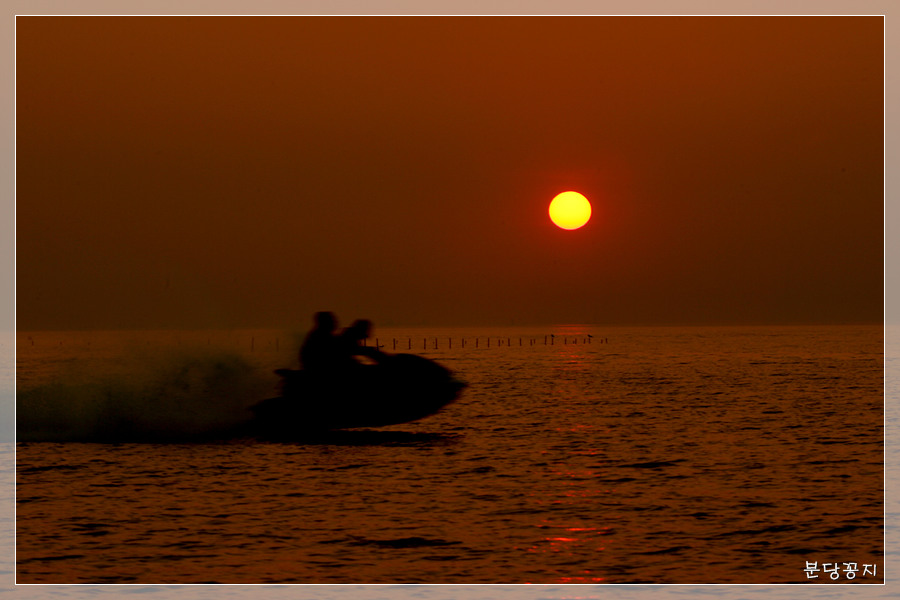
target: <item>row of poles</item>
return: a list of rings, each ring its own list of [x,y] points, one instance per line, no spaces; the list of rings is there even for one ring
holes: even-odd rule
[[[492,339],[496,340],[495,347],[514,346],[516,339],[509,337],[504,338],[500,337],[495,338],[487,337],[483,338],[477,337],[468,339],[463,337],[459,339],[459,343],[457,347],[466,348],[468,341],[469,347],[480,348],[484,341],[483,347],[492,348]],[[543,345],[555,345],[561,337],[563,345],[574,344],[592,344],[594,339],[593,335],[581,336],[558,336],[551,334],[543,336]],[[441,340],[446,339],[446,347],[452,350],[454,346],[452,337],[442,338],[438,337],[430,338],[425,337],[422,341],[422,350],[429,350],[429,338],[432,342],[431,349],[439,349]],[[413,338],[406,338],[406,340],[392,338],[391,347],[393,351],[404,347],[403,340],[407,350],[413,350]],[[529,346],[540,345],[540,338],[526,338],[518,337],[518,346]],[[375,338],[375,347],[379,349],[387,347],[379,338]],[[598,343],[604,344],[609,343],[607,338],[597,338]]]
[[[592,344],[594,339],[592,335],[581,336],[558,336],[552,334],[543,336],[543,345],[555,345],[559,337],[561,337],[563,345],[574,344]],[[439,340],[444,339],[439,337],[430,338],[426,337],[422,340],[422,350],[429,350],[428,341],[432,340],[432,349],[440,349]],[[497,337],[495,347],[509,347],[514,345],[515,338],[507,337]],[[540,338],[526,338],[518,337],[518,343],[520,347],[525,345],[523,340],[527,340],[529,346],[540,345]],[[392,338],[391,344],[393,352],[403,347],[403,339]],[[480,348],[482,338],[477,337],[468,339],[469,347]],[[413,350],[413,337],[405,340],[407,350]],[[375,338],[375,348],[380,349],[386,347],[379,338]],[[491,348],[491,337],[484,337],[484,348]],[[459,347],[466,348],[468,338],[462,337],[459,341]],[[447,349],[453,349],[453,337],[447,337]],[[603,344],[609,343],[608,338],[597,338],[598,343]],[[255,338],[251,338],[251,350],[255,350]],[[279,341],[276,337],[275,346],[277,351],[279,347]],[[363,346],[367,345],[368,340],[363,340]]]
[[[507,337],[507,338],[476,337],[474,338],[460,338],[458,347],[462,348],[471,347],[478,348],[483,347],[492,348],[492,339],[497,340],[493,347],[510,347],[515,345],[516,338]],[[542,345],[555,345],[561,337],[563,345],[592,344],[595,338],[591,334],[584,337],[574,336],[557,336],[550,334],[543,337]],[[449,350],[454,348],[453,337],[442,338],[438,337],[431,338],[425,337],[422,341],[422,350],[429,350],[429,339],[432,343],[431,349],[441,349],[440,340],[446,339],[446,346]],[[404,341],[407,350],[413,350],[413,338],[400,339],[392,338],[391,343],[391,350],[403,349]],[[541,338],[526,338],[518,337],[518,346],[527,346],[541,345]],[[375,348],[380,349],[387,347],[379,338],[375,338]],[[599,344],[609,344],[608,338],[596,338]],[[255,338],[251,338],[251,350],[255,349]],[[276,338],[275,347],[277,351],[279,347],[279,342]],[[368,340],[364,340],[362,345],[367,345]]]

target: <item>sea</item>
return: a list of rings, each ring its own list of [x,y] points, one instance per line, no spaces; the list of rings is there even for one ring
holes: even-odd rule
[[[243,590],[235,584],[305,584],[321,596],[398,589],[415,597],[456,597],[468,588],[479,598],[512,590],[537,598],[611,597],[603,589],[638,593],[664,584],[701,585],[704,593],[733,589],[733,585],[791,584],[791,598],[814,586],[818,597],[835,597],[847,585],[885,584],[885,351],[883,326],[614,327],[567,325],[542,327],[417,329],[377,328],[367,343],[388,352],[415,353],[439,361],[468,385],[457,401],[435,415],[407,424],[274,441],[229,435],[250,416],[249,405],[277,394],[276,368],[297,367],[298,332],[270,330],[211,331],[17,332],[14,343],[16,440],[3,454],[14,475],[14,578],[17,585],[102,584],[129,591],[189,589]]]

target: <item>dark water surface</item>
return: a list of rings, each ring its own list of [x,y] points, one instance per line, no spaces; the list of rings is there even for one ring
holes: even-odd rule
[[[16,578],[26,583],[808,583],[807,562],[816,563],[818,582],[831,581],[824,564],[837,564],[840,582],[883,583],[883,335],[878,327],[633,329],[574,327],[552,329],[377,331],[381,344],[437,358],[470,384],[459,401],[435,416],[410,424],[281,443],[242,439],[209,442],[208,436],[246,417],[246,405],[273,393],[270,368],[291,365],[293,339],[277,332],[18,334],[18,433],[16,460]],[[178,442],[154,442],[172,433]]]

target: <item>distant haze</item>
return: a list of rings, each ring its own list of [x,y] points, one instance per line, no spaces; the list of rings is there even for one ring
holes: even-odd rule
[[[17,329],[272,327],[306,325],[314,310],[335,310],[344,321],[364,316],[381,325],[880,323],[883,309],[883,21],[882,17],[358,17],[18,17],[16,21],[17,257]],[[564,190],[577,190],[592,200],[594,216],[582,230],[562,231],[546,215],[551,198]]]

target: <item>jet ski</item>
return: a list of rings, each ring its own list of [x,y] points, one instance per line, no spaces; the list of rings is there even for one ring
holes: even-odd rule
[[[412,354],[395,354],[382,356],[376,365],[358,363],[343,369],[321,373],[300,370],[280,369],[274,372],[283,378],[280,396],[264,400],[249,408],[253,412],[252,429],[257,436],[289,437],[299,433],[320,432],[350,428],[377,427],[411,422],[434,414],[457,398],[465,385],[446,368],[432,360]]]

